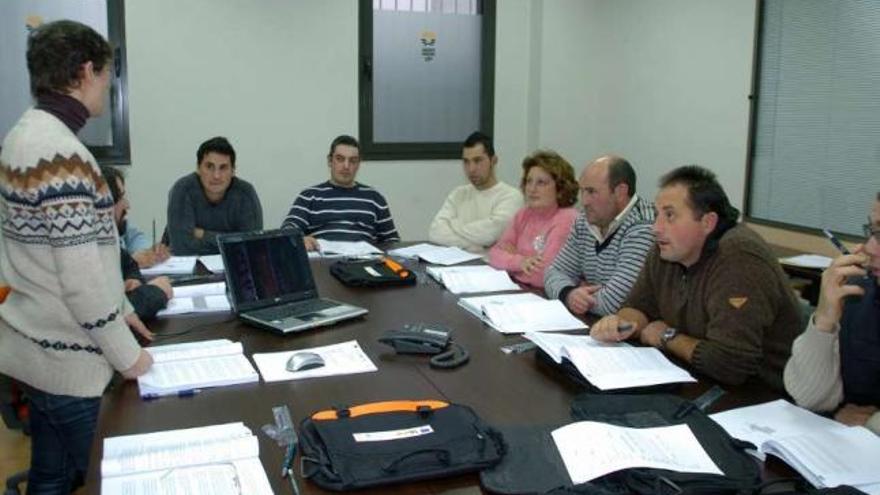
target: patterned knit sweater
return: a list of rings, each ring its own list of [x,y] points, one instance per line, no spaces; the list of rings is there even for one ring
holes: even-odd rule
[[[600,242],[591,228],[585,214],[581,211],[573,226],[565,243],[550,267],[546,268],[544,284],[548,298],[558,298],[564,302],[569,292],[582,283],[601,285],[600,289],[593,294],[598,303],[590,311],[602,315],[616,313],[634,285],[648,253],[655,242],[651,225],[654,219],[654,212],[652,204],[637,196],[634,204]]]
[[[115,370],[126,370],[136,363],[140,348],[123,320],[132,310],[124,295],[120,268],[118,235],[113,220],[113,199],[93,157],[65,124],[47,111],[29,109],[5,138],[0,155],[0,247],[0,276],[13,290],[0,309],[0,372],[48,393],[84,397],[100,396]]]

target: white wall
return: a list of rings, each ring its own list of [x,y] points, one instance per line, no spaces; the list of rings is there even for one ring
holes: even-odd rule
[[[629,159],[637,170],[640,194],[652,200],[658,177],[675,166],[697,163],[716,171],[732,202],[740,206],[743,200],[748,130],[748,96],[750,88],[756,2],[743,0],[593,0],[589,2],[557,0],[543,3],[543,31],[540,145],[558,148],[579,169],[594,156],[604,153],[617,153]]]
[[[675,165],[697,162],[716,169],[734,202],[740,203],[743,187],[754,2],[742,0],[505,0],[497,2],[496,45],[495,132],[501,179],[517,184],[522,156],[538,147],[556,148],[579,170],[588,159],[603,152],[616,152],[631,159],[639,172],[641,190],[652,198],[657,176]],[[265,0],[259,3],[211,0],[126,2],[132,165],[128,172],[132,222],[148,231],[153,218],[161,229],[165,224],[167,192],[174,180],[194,169],[197,144],[214,135],[228,136],[238,152],[238,174],[255,185],[263,203],[266,227],[277,227],[294,196],[304,187],[327,179],[325,156],[331,139],[341,133],[357,134],[357,3],[352,0]],[[450,189],[464,181],[458,160],[362,163],[359,179],[385,193],[403,239],[425,239],[430,219]]]

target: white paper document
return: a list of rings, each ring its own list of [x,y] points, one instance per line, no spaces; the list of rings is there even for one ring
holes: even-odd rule
[[[339,256],[358,256],[378,254],[382,254],[382,251],[365,241],[333,241],[322,239],[318,239],[320,254],[324,257],[330,257],[334,255]]]
[[[225,270],[221,254],[215,255],[204,255],[199,257],[198,259],[207,269],[213,273],[223,273]]]
[[[223,340],[160,346],[146,348],[154,357],[154,363],[148,372],[138,378],[140,396],[146,398],[164,396],[206,388],[253,382],[259,381],[259,375],[245,355],[240,343]]]
[[[563,331],[588,328],[586,324],[571,314],[561,301],[541,299],[537,301],[520,302],[515,304],[486,304],[482,306],[485,321],[492,327],[505,334],[531,332]]]
[[[774,438],[781,438],[799,435],[808,435],[815,431],[845,429],[847,426],[799,407],[785,400],[780,399],[762,404],[729,410],[709,416],[720,425],[733,437],[753,443],[758,449],[755,453],[762,461],[767,457],[761,447],[764,443]]]
[[[451,292],[455,294],[468,293],[481,293],[507,291],[518,291],[522,289],[512,280],[507,272],[503,270],[499,270],[487,265],[470,265],[457,267],[428,267],[426,270],[429,275],[443,285]]]
[[[172,256],[167,260],[148,268],[141,269],[141,274],[146,277],[171,274],[175,275],[186,274],[193,274],[198,256]]]
[[[569,358],[569,353],[566,349],[585,347],[626,347],[630,344],[622,343],[607,343],[596,340],[588,335],[574,335],[543,333],[526,333],[524,337],[533,342],[553,358],[556,363],[561,363],[564,358]]]
[[[671,383],[694,382],[698,381],[686,371],[672,363],[662,352],[653,347],[613,346],[598,346],[571,348],[565,349],[571,362],[589,382],[601,390],[610,390],[650,386]]]
[[[409,258],[415,258],[420,256],[420,254],[429,252],[438,249],[444,249],[440,246],[428,243],[421,243],[410,246],[388,250],[388,255]]]
[[[778,259],[782,264],[817,269],[825,269],[829,267],[833,259],[826,256],[811,254],[803,254],[801,255],[794,256]]]
[[[754,443],[762,454],[769,454],[779,457],[817,487],[832,487],[841,484],[852,485],[868,493],[880,493],[880,437],[862,427],[849,427],[781,400],[737,409],[715,414],[710,416],[734,437]]]
[[[422,243],[411,246],[391,250],[387,253],[392,256],[411,257],[418,257],[429,263],[447,266],[474,260],[482,258],[482,255],[468,252],[456,247],[451,247],[439,246],[427,243]]]
[[[101,493],[123,495],[160,495],[183,493],[194,495],[208,494],[237,495],[243,493],[262,495],[273,494],[259,457],[258,439],[241,422],[228,424],[108,438],[104,439],[104,451],[101,463]]]
[[[271,353],[254,354],[253,357],[265,382],[272,382],[339,375],[343,375],[377,371],[377,367],[364,352],[356,340],[320,347]],[[319,354],[326,364],[318,368],[295,372],[286,370],[287,361],[297,352],[309,352]]]
[[[542,297],[530,292],[520,292],[522,293],[495,295],[459,298],[458,305],[480,319],[489,323],[485,318],[484,307],[491,305],[504,305],[540,301],[544,300]]]
[[[570,361],[585,379],[600,390],[610,390],[650,386],[670,383],[697,382],[688,372],[672,363],[664,354],[655,348],[635,347],[625,343],[605,343],[597,341],[588,336],[552,335],[537,333],[529,333],[524,336],[535,343],[558,363],[564,358]]]
[[[165,308],[157,313],[157,317],[161,317],[184,314],[231,311],[231,306],[226,295],[226,282],[211,283],[174,287],[174,297],[169,300]]]
[[[562,458],[572,482],[576,484],[583,483],[616,471],[629,468],[652,468],[694,473],[723,474],[704,450],[688,426],[683,424],[656,428],[627,428],[596,422],[584,421],[567,425],[552,432],[552,436]]]

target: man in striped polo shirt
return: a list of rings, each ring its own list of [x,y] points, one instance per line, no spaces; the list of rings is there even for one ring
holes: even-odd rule
[[[341,134],[332,141],[327,159],[330,172],[330,180],[304,190],[296,198],[282,224],[281,229],[298,228],[304,235],[304,242],[307,249],[313,251],[318,249],[317,238],[344,241],[365,241],[375,244],[380,244],[398,241],[399,237],[390,213],[389,207],[384,197],[376,190],[355,180],[360,162],[358,141],[353,137]]]
[[[545,272],[545,290],[548,297],[560,299],[573,314],[593,313],[606,316],[617,311],[634,284],[654,241],[651,225],[654,218],[654,207],[636,194],[636,175],[629,161],[617,156],[605,155],[597,158],[587,165],[579,180],[583,209],[577,218],[566,242],[552,264]]]

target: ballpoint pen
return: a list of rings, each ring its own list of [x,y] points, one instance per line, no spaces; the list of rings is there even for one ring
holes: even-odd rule
[[[186,397],[191,397],[197,395],[202,391],[199,389],[187,389],[169,393],[149,393],[142,395],[142,400],[153,400],[158,399],[163,397],[167,397],[176,396],[181,398]]]
[[[847,255],[852,254],[837,238],[834,234],[827,229],[823,229],[822,231],[824,234],[830,241],[842,254]]]
[[[288,447],[284,459],[282,469],[282,477],[287,477],[294,495],[300,495],[299,488],[295,478],[295,473],[292,465],[295,457],[296,449],[296,441],[294,440]]]

